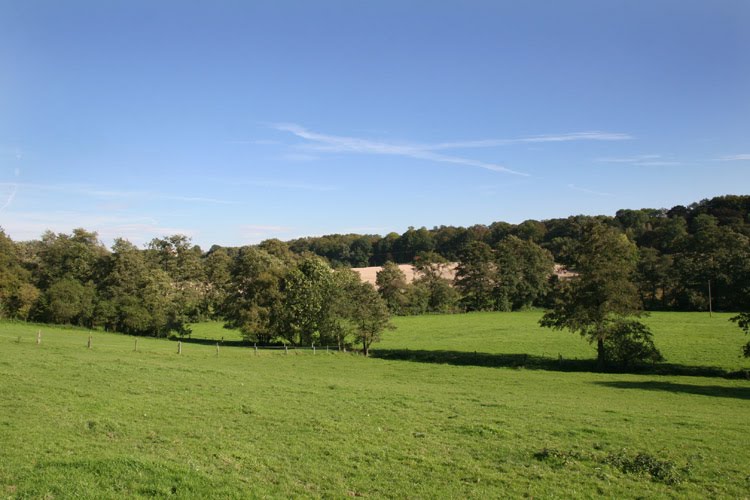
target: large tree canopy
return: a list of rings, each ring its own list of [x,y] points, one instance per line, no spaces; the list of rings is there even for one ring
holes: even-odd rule
[[[595,223],[586,228],[576,263],[577,277],[562,283],[552,308],[546,312],[540,321],[540,325],[556,329],[566,329],[576,332],[597,345],[597,360],[601,369],[616,359],[625,363],[637,360],[627,356],[623,357],[622,352],[634,354],[641,360],[656,360],[662,358],[652,343],[650,333],[646,327],[633,318],[641,315],[642,309],[638,291],[633,281],[637,259],[637,247],[622,233],[611,227]],[[635,349],[633,344],[640,345],[640,349]]]

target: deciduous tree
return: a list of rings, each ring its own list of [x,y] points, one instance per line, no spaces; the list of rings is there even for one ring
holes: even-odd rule
[[[638,291],[632,280],[635,271],[637,252],[635,245],[623,234],[613,228],[599,224],[593,224],[585,231],[576,267],[578,276],[562,284],[562,288],[555,300],[553,308],[545,313],[540,322],[542,326],[557,329],[566,329],[578,333],[597,346],[597,361],[600,368],[605,368],[617,355],[617,346],[630,353],[636,351],[631,344],[635,342],[641,346],[637,356],[642,360],[653,360],[661,358],[652,341],[650,331],[634,319],[641,314],[641,304]]]
[[[407,292],[408,286],[405,275],[395,262],[388,261],[383,266],[381,270],[376,273],[376,283],[378,291],[386,303],[391,313],[396,315],[404,313],[408,301]]]

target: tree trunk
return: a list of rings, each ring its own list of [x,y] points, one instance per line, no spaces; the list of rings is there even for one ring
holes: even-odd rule
[[[604,344],[604,340],[601,336],[597,340],[597,366],[599,370],[604,370],[606,367],[606,354]]]

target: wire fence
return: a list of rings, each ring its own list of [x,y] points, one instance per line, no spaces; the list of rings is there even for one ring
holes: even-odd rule
[[[227,345],[222,341],[216,341],[209,339],[168,340],[145,337],[130,337],[132,343],[128,344],[124,339],[117,342],[111,342],[110,334],[92,333],[88,335],[78,332],[67,334],[55,334],[50,337],[43,334],[43,330],[38,330],[36,334],[25,332],[21,334],[0,334],[0,338],[10,342],[35,344],[41,347],[48,345],[59,347],[81,347],[89,349],[105,349],[109,351],[123,351],[165,353],[170,351],[180,355],[184,350],[206,352],[214,349],[217,357],[223,349],[230,348],[234,352],[243,349],[256,355],[264,351],[287,355],[324,353],[329,354],[361,354],[358,350],[336,345],[261,345],[245,343],[240,345],[234,344]]]

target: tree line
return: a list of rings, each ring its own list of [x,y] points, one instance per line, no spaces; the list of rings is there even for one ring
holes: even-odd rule
[[[511,236],[537,245],[551,254],[554,261],[574,269],[586,228],[592,223],[601,223],[625,234],[637,245],[638,255],[635,281],[644,306],[650,310],[674,310],[678,311],[709,310],[708,287],[711,282],[711,305],[718,310],[739,310],[747,307],[748,284],[750,280],[750,250],[747,245],[750,234],[750,196],[728,195],[705,200],[685,206],[658,209],[620,210],[613,216],[577,216],[539,221],[527,220],[519,224],[502,222],[466,227],[440,226],[432,229],[411,227],[402,234],[390,233],[384,236],[352,234],[302,238],[287,242],[294,253],[310,252],[325,258],[334,266],[382,266],[385,262],[413,263],[424,253],[434,253],[450,261],[462,261],[472,243],[481,241],[495,251],[501,243]],[[474,249],[482,254],[487,251]]]
[[[214,246],[206,252],[181,234],[155,239],[142,249],[121,238],[107,249],[93,232],[77,228],[70,234],[46,232],[38,240],[14,242],[0,229],[0,313],[2,317],[81,326],[138,335],[190,335],[189,323],[215,318],[241,330],[247,340],[262,343],[361,345],[365,351],[388,324],[388,315],[493,310],[514,310],[540,306],[558,312],[566,296],[580,303],[592,295],[608,296],[605,289],[584,293],[582,287],[593,274],[591,247],[601,246],[601,255],[627,241],[627,267],[596,279],[633,291],[619,312],[643,310],[747,310],[750,293],[750,196],[724,196],[682,207],[618,211],[615,216],[579,216],[541,221],[526,221],[518,225],[496,222],[489,226],[412,228],[400,235],[333,235],[282,242],[273,238],[256,245],[233,248]],[[595,342],[613,337],[605,332],[628,329],[630,337],[641,335],[632,324],[609,324],[611,310],[595,332],[557,317],[547,316],[546,326],[571,328]],[[382,264],[375,287],[361,282],[351,265]],[[568,266],[580,278],[559,281],[553,272],[555,262]],[[410,284],[396,264],[406,262],[414,264],[418,277]],[[447,280],[445,270],[455,262],[455,280]],[[591,234],[599,234],[605,243],[593,242]],[[737,321],[747,330],[744,316]]]
[[[388,309],[374,286],[361,282],[354,270],[343,268],[335,270],[323,259],[312,254],[295,255],[285,245],[274,242],[234,249],[214,248],[206,254],[183,234],[153,239],[144,250],[123,239],[117,239],[109,250],[100,243],[96,233],[76,228],[70,235],[47,232],[39,240],[15,243],[0,229],[0,311],[4,317],[60,324],[70,324],[130,334],[162,337],[190,335],[190,323],[211,319],[223,319],[228,326],[240,329],[246,340],[262,343],[286,343],[296,345],[334,345],[345,347],[357,344],[367,353],[372,342],[377,340],[381,331],[390,326]]]

